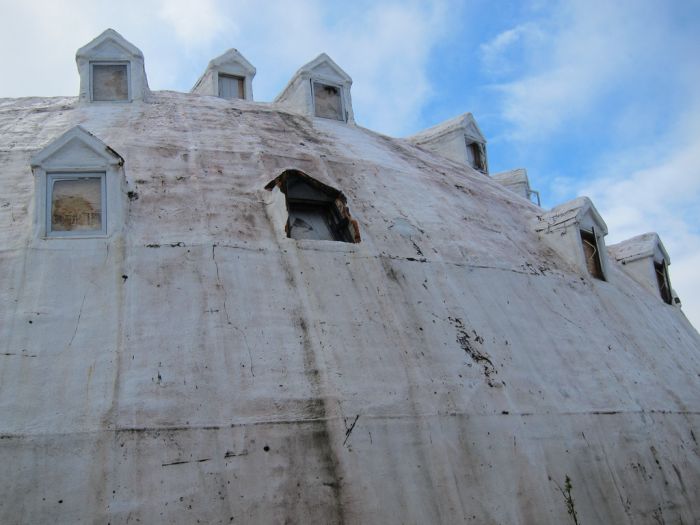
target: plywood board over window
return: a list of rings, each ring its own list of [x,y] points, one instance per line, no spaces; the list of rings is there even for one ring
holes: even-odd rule
[[[245,80],[243,77],[218,73],[218,83],[219,97],[227,99],[245,99]]]
[[[316,82],[314,82],[313,87],[314,96],[315,114],[318,117],[340,120],[344,121],[340,87]]]
[[[105,200],[104,173],[85,173],[78,174],[56,173],[47,175],[47,193],[49,197],[47,204],[47,235],[52,236],[80,235],[91,234],[105,234]]]
[[[126,63],[92,63],[92,101],[125,101],[129,100],[129,92],[128,67]]]

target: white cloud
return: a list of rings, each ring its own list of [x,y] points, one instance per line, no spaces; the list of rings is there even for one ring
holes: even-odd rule
[[[231,37],[235,37],[238,31],[221,7],[217,4],[216,0],[199,0],[195,2],[188,0],[163,0],[158,10],[158,17],[170,25],[181,42],[188,46],[205,45],[211,42],[224,31],[228,32]]]
[[[656,161],[643,160],[642,166],[630,172],[619,171],[617,166],[640,164],[637,155],[632,151],[632,158],[622,159],[589,183],[577,186],[578,193],[590,196],[606,221],[610,232],[608,243],[614,243],[647,231],[658,232],[671,257],[672,265],[670,270],[672,283],[683,303],[683,310],[696,328],[700,328],[700,214],[698,204],[700,200],[700,106],[687,108],[686,119],[670,134],[677,139],[676,148],[668,150],[661,146],[647,145]]]

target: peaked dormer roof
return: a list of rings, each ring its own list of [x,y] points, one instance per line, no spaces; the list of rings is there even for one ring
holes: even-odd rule
[[[308,74],[312,76],[317,75],[327,77],[337,77],[338,80],[342,80],[343,82],[352,83],[352,78],[325,53],[322,53],[314,59],[300,68],[296,74]]]
[[[354,116],[350,91],[353,79],[325,53],[321,53],[314,59],[301,67],[292,77],[280,94],[275,98],[274,102],[300,112],[311,116],[315,115],[312,85],[316,80],[320,83],[340,86],[340,97],[342,101],[342,110],[345,114],[341,120],[348,122],[354,122]]]
[[[141,51],[110,27],[76,52],[76,61],[80,78],[80,89],[79,96],[80,100],[89,102],[96,100],[93,96],[93,73],[91,64],[95,63],[116,62],[129,64],[125,74],[128,85],[126,93],[119,100],[125,102],[136,100],[142,100],[150,94],[144,64],[144,58]],[[106,100],[100,98],[101,102]]]
[[[191,91],[193,93],[215,96],[221,96],[219,84],[219,74],[230,75],[241,77],[244,83],[243,94],[240,98],[248,100],[253,100],[252,89],[252,81],[256,74],[256,69],[236,48],[231,48],[219,56],[211,60],[208,64],[204,72],[197,81]]]
[[[663,259],[670,266],[670,258],[666,250],[657,233],[653,232],[649,232],[631,238],[616,244],[609,246],[609,251],[614,258],[624,264],[648,257],[652,257],[659,262]]]
[[[587,196],[579,197],[553,208],[549,211],[543,214],[538,216],[538,224],[535,229],[538,231],[562,229],[574,225],[580,225],[584,228],[590,224],[596,227],[599,234],[607,235],[608,231],[607,226],[590,199]]]
[[[32,157],[30,163],[32,168],[49,166],[54,169],[62,167],[75,168],[81,165],[93,165],[97,163],[113,165],[122,165],[125,161],[115,150],[108,146],[94,135],[78,125],[70,129],[46,146]]]
[[[231,48],[219,56],[211,60],[208,65],[208,68],[220,68],[226,66],[232,66],[237,65],[248,74],[252,75],[256,75],[256,69],[236,48]]]
[[[76,59],[81,58],[92,58],[96,55],[100,55],[106,58],[120,58],[126,55],[143,60],[143,54],[139,49],[128,41],[114,29],[108,28],[102,33],[76,52]]]
[[[486,140],[476,121],[471,113],[467,112],[429,128],[408,137],[407,140],[418,145],[433,141],[455,131],[461,130],[467,136],[485,145]]]

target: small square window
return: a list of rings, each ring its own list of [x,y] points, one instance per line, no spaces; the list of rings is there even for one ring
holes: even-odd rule
[[[91,95],[93,101],[126,101],[130,100],[129,85],[129,72],[127,63],[108,63],[91,63]]]
[[[582,244],[587,268],[590,275],[601,280],[605,280],[602,268],[597,240],[596,236],[594,231],[580,230]]]
[[[47,236],[65,236],[106,235],[105,198],[105,173],[65,174],[48,174],[47,181]]]
[[[345,121],[345,117],[343,112],[341,96],[341,87],[314,82],[313,87],[315,114],[318,117]]]
[[[243,77],[218,73],[218,85],[219,97],[226,99],[245,99],[245,82]]]

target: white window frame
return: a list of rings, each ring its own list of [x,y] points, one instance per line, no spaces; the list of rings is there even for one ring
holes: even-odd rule
[[[322,78],[310,78],[311,86],[311,95],[313,110],[313,114],[315,118],[322,118],[328,120],[342,122],[348,122],[348,116],[345,101],[343,85],[336,82],[326,80]],[[326,86],[333,87],[338,89],[341,105],[341,112],[342,118],[338,119],[330,118],[317,115],[316,111],[315,90],[315,84],[317,83]]]
[[[46,198],[45,206],[46,222],[45,227],[46,237],[59,238],[70,238],[107,237],[107,199],[106,176],[106,172],[97,172],[93,170],[84,172],[76,170],[68,172],[48,172],[46,175]],[[89,179],[87,178],[99,179],[101,186],[101,230],[52,231],[53,184],[57,181]]]
[[[132,101],[131,72],[131,62],[128,60],[91,60],[89,63],[89,88],[90,102],[105,103],[127,103]],[[101,100],[94,100],[94,75],[93,73],[95,65],[101,66],[122,65],[126,65],[127,87],[127,99]]]

